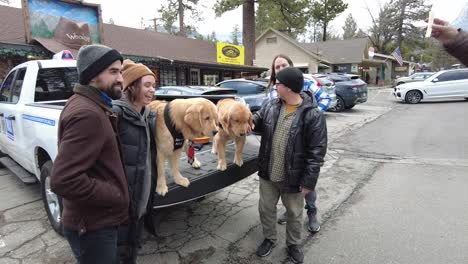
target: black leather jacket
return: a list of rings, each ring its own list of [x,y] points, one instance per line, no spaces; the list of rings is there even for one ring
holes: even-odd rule
[[[283,187],[285,192],[300,192],[300,185],[310,189],[314,189],[320,172],[320,168],[323,164],[327,148],[327,130],[325,117],[318,109],[312,95],[302,92],[303,102],[296,111],[296,115],[292,124],[285,155],[285,167],[286,179]],[[270,160],[273,136],[276,126],[281,107],[283,103],[280,99],[272,99],[266,104],[254,115],[253,119],[255,126],[254,132],[259,132],[262,136],[258,159],[259,170],[258,175],[263,178],[269,180],[270,178],[269,164]]]

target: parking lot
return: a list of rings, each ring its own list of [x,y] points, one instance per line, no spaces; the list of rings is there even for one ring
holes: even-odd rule
[[[157,237],[145,233],[138,263],[270,263],[276,259],[285,259],[285,252],[278,250],[266,259],[260,259],[253,253],[262,237],[257,208],[258,196],[258,180],[255,174],[246,179],[207,197],[206,199],[169,208],[160,212],[156,220],[159,232]],[[75,263],[66,240],[56,234],[49,225],[43,206],[38,185],[24,185],[6,169],[0,169],[0,264],[47,263]],[[340,168],[342,173],[352,173],[361,164],[351,163],[339,159],[341,153],[340,149],[329,149],[317,188],[318,194],[319,218],[323,220],[350,195],[361,177],[366,175],[356,175],[346,178],[336,176],[336,168]],[[369,103],[358,105],[349,111],[338,113],[326,113],[329,137],[331,143],[341,136],[374,120],[391,110],[393,103],[391,99],[391,89],[369,89]],[[284,233],[279,225],[279,241],[284,241]]]

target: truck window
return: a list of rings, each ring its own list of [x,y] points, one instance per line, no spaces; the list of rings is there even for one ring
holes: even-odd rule
[[[17,72],[15,71],[16,72],[11,72],[5,80],[2,85],[0,93],[0,102],[9,102],[10,100],[10,88],[11,88],[15,73]]]
[[[26,68],[22,68],[18,70],[17,69],[17,74],[16,78],[12,87],[12,95],[11,99],[12,103],[17,103],[20,97],[22,86],[24,79],[26,71]]]
[[[44,68],[40,69],[37,77],[35,91],[35,102],[58,100],[65,100],[73,95],[73,88],[78,81],[78,74],[76,68]]]

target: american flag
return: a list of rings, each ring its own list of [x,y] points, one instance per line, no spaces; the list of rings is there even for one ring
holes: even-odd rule
[[[403,64],[403,60],[400,49],[398,48],[400,47],[396,47],[396,48],[392,53],[393,57],[396,59],[400,66],[404,65]]]

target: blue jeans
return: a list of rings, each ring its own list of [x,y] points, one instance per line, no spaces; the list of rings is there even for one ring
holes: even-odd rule
[[[117,237],[118,231],[117,227],[108,227],[97,230],[87,232],[80,236],[77,231],[75,231],[64,228],[64,235],[67,239],[70,245],[78,264],[115,264],[117,255]]]
[[[305,195],[305,203],[306,201],[305,209],[307,209],[307,214],[310,215],[316,215],[317,211],[317,208],[315,204],[317,196],[316,192],[317,191],[313,190],[311,191]]]

